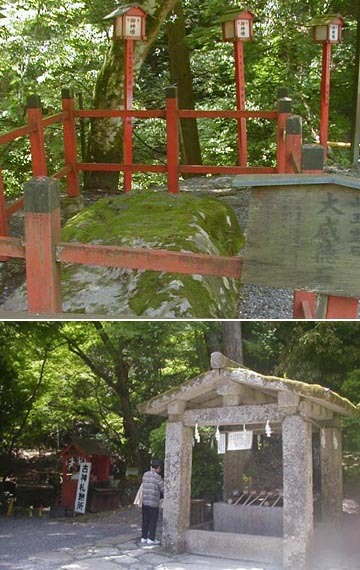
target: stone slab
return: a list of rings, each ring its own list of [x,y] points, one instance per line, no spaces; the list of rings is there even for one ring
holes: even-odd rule
[[[327,294],[360,298],[360,195],[358,190],[330,184],[326,186],[318,185],[288,186],[284,188],[270,188],[260,187],[252,190],[242,277],[243,282],[259,285],[306,290]]]
[[[252,534],[264,536],[271,536],[282,537],[283,529],[283,507],[277,507],[274,508],[254,505],[230,505],[226,503],[214,503],[214,531],[225,532]]]
[[[240,175],[235,177],[232,186],[235,188],[252,187],[269,186],[267,187],[278,186],[287,186],[295,184],[299,185],[308,184],[320,184],[324,185],[333,184],[337,184],[346,187],[360,189],[360,179],[351,176],[320,174],[322,175],[302,174],[266,174],[262,175]]]
[[[186,548],[189,553],[226,558],[248,560],[270,564],[282,564],[283,552],[283,542],[281,538],[256,536],[252,535],[192,530],[188,530],[186,534]]]
[[[100,559],[102,560],[96,559],[88,559],[78,560],[75,562],[61,566],[58,570],[120,570],[122,566],[117,563],[108,560]]]

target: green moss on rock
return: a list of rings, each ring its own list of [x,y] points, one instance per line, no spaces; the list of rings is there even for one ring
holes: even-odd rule
[[[198,197],[188,194],[171,195],[165,192],[137,192],[99,200],[96,204],[83,211],[68,221],[63,230],[62,240],[96,244],[168,249],[174,251],[193,252],[229,256],[236,255],[244,244],[244,239],[235,214],[231,208],[214,198]],[[211,276],[186,275],[149,271],[133,271],[124,269],[95,267],[84,267],[71,265],[64,268],[64,310],[123,314],[127,316],[198,317],[230,318],[236,316],[236,302],[239,284],[237,280]]]

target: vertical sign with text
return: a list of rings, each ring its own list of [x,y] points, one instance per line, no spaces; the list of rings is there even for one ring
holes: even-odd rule
[[[83,462],[80,466],[79,476],[74,511],[84,514],[86,510],[86,506],[88,490],[90,478],[91,467],[91,463]]]

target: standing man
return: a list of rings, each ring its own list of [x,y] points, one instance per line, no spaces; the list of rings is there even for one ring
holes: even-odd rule
[[[156,545],[160,545],[160,541],[155,539],[157,522],[158,520],[160,500],[164,493],[164,482],[161,474],[163,467],[163,462],[157,458],[151,461],[151,469],[144,474],[142,479],[143,485],[142,525],[142,536],[140,542],[141,544]]]

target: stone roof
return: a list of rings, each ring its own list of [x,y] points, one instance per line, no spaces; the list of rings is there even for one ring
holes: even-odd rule
[[[211,364],[212,370],[202,374],[139,405],[138,408],[141,413],[167,416],[169,406],[175,402],[183,402],[185,409],[200,409],[220,407],[223,405],[223,395],[236,393],[240,394],[240,405],[266,404],[277,403],[280,392],[284,394],[283,400],[293,394],[301,402],[307,402],[311,405],[317,405],[338,415],[360,417],[360,410],[347,399],[325,387],[317,384],[309,384],[301,381],[263,375],[248,369],[228,359],[220,353],[213,353],[211,357]]]

